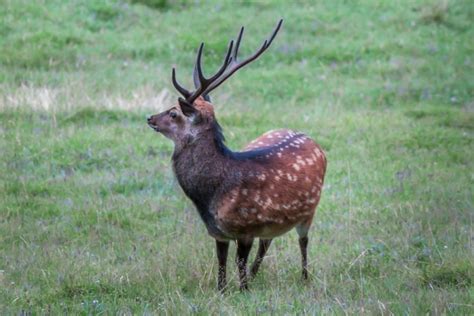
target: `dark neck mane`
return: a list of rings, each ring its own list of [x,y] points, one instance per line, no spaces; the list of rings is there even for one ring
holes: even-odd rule
[[[225,137],[223,133],[222,129],[219,123],[215,120],[212,124],[212,130],[214,141],[217,151],[226,157],[232,157],[234,153],[225,145]]]
[[[229,149],[225,144],[225,137],[223,133],[222,129],[219,123],[215,120],[212,124],[212,130],[214,141],[217,151],[225,157],[235,160],[251,160],[261,158],[268,152],[268,149],[262,148],[264,149],[259,149],[241,152],[235,152]]]

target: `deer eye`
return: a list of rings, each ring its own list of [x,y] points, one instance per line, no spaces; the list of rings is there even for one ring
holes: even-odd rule
[[[172,119],[173,117],[173,119],[177,117],[177,113],[175,112],[170,112],[170,114],[169,114]]]

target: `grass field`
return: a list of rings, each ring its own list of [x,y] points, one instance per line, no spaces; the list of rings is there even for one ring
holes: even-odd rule
[[[444,1],[302,1],[216,2],[175,0],[124,1],[0,0],[0,314],[227,314],[362,314],[474,314],[474,1]],[[200,41],[206,41],[205,62],[208,74],[219,65],[228,40],[236,35],[241,24],[247,27],[241,54],[253,52],[281,16],[285,20],[283,29],[266,55],[214,92],[213,99],[230,148],[237,149],[267,130],[283,127],[304,131],[317,140],[328,154],[328,171],[322,198],[310,235],[310,283],[300,280],[300,256],[295,232],[275,240],[249,293],[239,293],[234,257],[235,245],[231,245],[229,290],[223,295],[216,291],[217,262],[213,242],[195,210],[181,191],[171,171],[172,144],[146,126],[145,114],[156,113],[175,103],[177,95],[170,82],[171,67],[176,64],[180,81],[190,86],[195,53]]]

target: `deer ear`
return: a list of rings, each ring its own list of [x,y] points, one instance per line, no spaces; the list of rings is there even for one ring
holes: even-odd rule
[[[184,115],[190,118],[193,124],[197,124],[201,122],[202,117],[200,112],[193,106],[188,102],[182,98],[179,98],[178,101],[181,109]]]
[[[198,110],[195,108],[188,102],[182,98],[180,97],[178,100],[182,113],[186,116],[191,116],[196,114],[197,112],[198,114]]]

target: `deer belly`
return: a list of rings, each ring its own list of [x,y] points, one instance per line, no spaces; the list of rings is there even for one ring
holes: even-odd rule
[[[315,205],[304,208],[295,209],[288,208],[287,210],[270,208],[264,209],[259,209],[255,207],[237,207],[230,210],[220,210],[217,215],[216,222],[221,230],[227,235],[234,238],[247,237],[273,238],[282,235],[290,230],[300,223],[311,219],[314,214]]]

